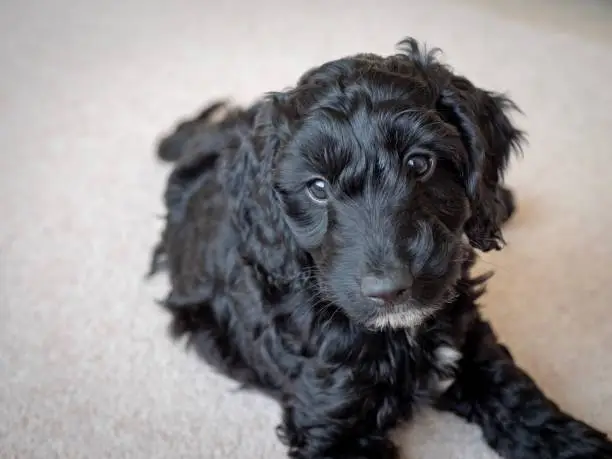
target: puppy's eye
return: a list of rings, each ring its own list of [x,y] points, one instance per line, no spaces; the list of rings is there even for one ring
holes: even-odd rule
[[[306,189],[309,196],[312,200],[318,203],[326,203],[328,198],[328,185],[324,180],[320,179],[314,179],[308,183]]]
[[[407,161],[407,165],[411,172],[416,178],[423,179],[428,178],[433,170],[434,166],[434,160],[432,156],[425,154],[414,154],[409,157]]]

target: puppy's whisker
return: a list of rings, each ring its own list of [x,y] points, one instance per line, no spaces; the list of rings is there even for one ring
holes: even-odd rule
[[[318,291],[314,291],[310,296],[306,298],[305,303],[309,305],[312,310],[317,310],[321,305],[325,306],[330,301],[326,297],[323,292]],[[297,307],[290,312],[290,318],[297,318],[299,313],[305,315],[309,313],[309,309],[300,307]]]

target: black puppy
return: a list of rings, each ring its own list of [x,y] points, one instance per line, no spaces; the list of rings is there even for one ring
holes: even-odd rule
[[[194,120],[184,122],[160,144],[159,156],[176,162],[164,196],[168,212],[165,230],[153,260],[152,273],[167,264],[173,289],[164,304],[173,316],[171,331],[175,339],[184,335],[200,355],[221,372],[245,385],[267,392],[282,404],[284,416],[278,432],[293,459],[395,458],[398,451],[385,434],[398,423],[409,420],[415,408],[425,403],[454,413],[480,426],[488,445],[508,459],[612,458],[612,445],[603,433],[571,417],[554,404],[518,366],[478,312],[477,301],[486,278],[470,276],[475,248],[485,251],[502,248],[501,226],[514,210],[511,193],[501,186],[502,175],[513,151],[518,151],[524,135],[511,124],[507,112],[517,107],[503,95],[480,89],[436,60],[436,52],[420,49],[416,41],[407,38],[398,54],[386,57],[366,53],[329,62],[304,74],[293,89],[269,94],[247,109],[231,108],[216,121],[211,119],[224,105],[218,103]]]

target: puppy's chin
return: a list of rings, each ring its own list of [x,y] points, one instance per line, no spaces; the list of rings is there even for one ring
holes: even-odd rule
[[[374,330],[395,329],[413,329],[417,328],[428,318],[436,312],[440,308],[434,307],[426,308],[402,308],[401,310],[394,308],[387,311],[381,311],[371,318],[367,320],[365,324],[367,328]]]
[[[400,329],[414,330],[418,328],[429,318],[445,307],[443,306],[456,300],[457,292],[452,286],[445,291],[434,301],[428,304],[416,303],[393,306],[387,309],[382,308],[365,321],[365,326],[371,330]]]

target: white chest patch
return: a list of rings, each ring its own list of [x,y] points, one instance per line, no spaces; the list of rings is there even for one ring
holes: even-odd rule
[[[430,388],[434,393],[439,394],[443,393],[453,384],[455,371],[462,356],[460,352],[453,347],[444,345],[437,348],[434,352],[435,361],[433,371],[429,381]]]

